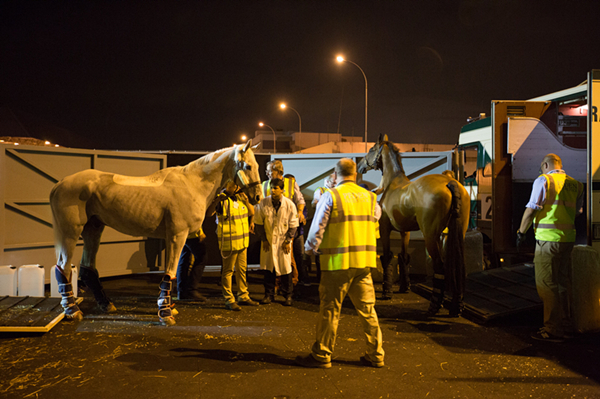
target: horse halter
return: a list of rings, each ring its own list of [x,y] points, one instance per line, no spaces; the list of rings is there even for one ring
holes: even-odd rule
[[[387,144],[387,142],[381,142],[373,163],[373,164],[369,163],[369,159],[366,155],[364,158],[366,164],[369,169],[382,170],[383,166],[381,162],[381,155],[383,147],[383,144]]]
[[[260,185],[260,181],[250,182],[248,178],[242,170],[248,169],[245,167],[245,162],[239,160],[236,165],[236,179],[233,179],[240,188],[238,192],[249,189],[255,186]]]

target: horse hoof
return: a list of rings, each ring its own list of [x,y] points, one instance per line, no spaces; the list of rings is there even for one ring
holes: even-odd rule
[[[67,315],[65,315],[67,320],[79,322],[83,320],[83,313],[82,311],[78,311],[72,314]]]
[[[117,311],[117,309],[112,302],[107,303],[109,304],[99,305],[100,310],[104,313],[113,313]]]
[[[161,318],[160,321],[163,325],[170,326],[172,326],[176,324],[175,318],[171,316],[172,317]]]

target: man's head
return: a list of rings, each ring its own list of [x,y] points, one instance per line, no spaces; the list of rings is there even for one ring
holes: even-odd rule
[[[324,179],[324,187],[331,189],[331,188],[335,187],[336,181],[336,177],[334,173],[333,173],[328,176],[328,177]]]
[[[561,158],[557,155],[552,153],[546,155],[542,161],[540,169],[541,173],[544,174],[556,169],[562,169],[562,162]]]
[[[282,179],[278,178],[274,178],[270,180],[271,185],[270,190],[272,199],[277,200],[279,201],[283,195],[284,182]]]
[[[282,178],[284,173],[284,169],[281,160],[275,160],[267,163],[266,169],[266,173],[269,178],[269,179]]]
[[[334,170],[334,174],[336,177],[336,183],[339,183],[344,180],[356,181],[357,172],[356,167],[356,163],[352,160],[348,158],[341,158],[337,163]]]

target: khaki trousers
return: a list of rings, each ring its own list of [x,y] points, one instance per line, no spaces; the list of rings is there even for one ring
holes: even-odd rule
[[[535,277],[537,292],[543,302],[544,314],[544,326],[547,331],[553,335],[562,336],[573,328],[570,309],[571,273],[571,254],[575,243],[550,242],[537,240],[534,259],[535,271]]]
[[[238,288],[237,300],[240,301],[250,300],[246,278],[247,264],[247,249],[237,251],[233,251],[229,257],[223,259],[223,266],[221,279],[222,287],[222,292],[227,305],[236,302],[235,298],[232,291],[232,276],[235,269],[235,276]]]
[[[384,356],[384,351],[382,347],[382,335],[375,309],[375,295],[370,268],[357,268],[348,270],[330,271],[322,271],[319,289],[320,297],[320,311],[316,331],[316,341],[312,347],[312,356],[322,362],[330,362],[334,348],[337,330],[343,301],[346,295],[350,297],[360,319],[365,334],[367,347],[366,357],[375,362],[383,362]]]

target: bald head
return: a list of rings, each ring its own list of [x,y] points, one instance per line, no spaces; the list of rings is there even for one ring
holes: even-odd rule
[[[337,181],[344,180],[349,180],[356,181],[357,172],[356,169],[356,163],[352,160],[348,158],[341,158],[337,163],[335,167],[335,173],[337,176]]]
[[[542,173],[546,173],[552,170],[558,169],[562,169],[562,162],[561,158],[557,155],[552,153],[546,155],[542,161],[541,165],[541,169]]]

